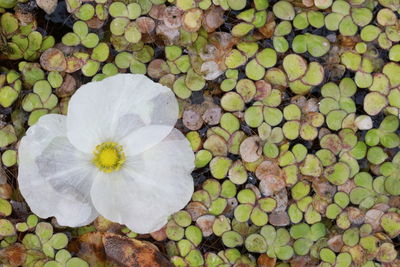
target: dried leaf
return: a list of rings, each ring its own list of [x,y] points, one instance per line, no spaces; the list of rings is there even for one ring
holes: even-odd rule
[[[162,267],[173,266],[168,260],[167,258],[163,256],[155,246],[148,242],[141,241],[133,239],[110,233],[105,233],[102,239],[103,241],[105,252],[108,258],[112,260],[121,266],[125,266],[130,267],[134,266],[143,267],[155,267],[159,266]]]
[[[17,243],[1,250],[0,251],[0,262],[5,263],[6,261],[7,262],[12,266],[20,266],[24,263],[26,256],[26,251],[23,245]],[[4,257],[5,261],[5,262],[3,260]]]

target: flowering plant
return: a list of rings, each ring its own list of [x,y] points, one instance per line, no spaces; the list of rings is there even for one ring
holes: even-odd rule
[[[67,116],[52,114],[41,117],[39,121],[29,129],[19,145],[19,182],[20,190],[33,212],[42,217],[55,216],[59,224],[74,227],[89,224],[99,215],[116,222],[127,225],[130,229],[138,233],[147,233],[158,230],[167,222],[168,216],[184,207],[190,199],[193,192],[193,180],[190,174],[194,167],[194,156],[189,143],[181,132],[174,128],[178,115],[178,103],[170,89],[154,82],[142,75],[126,74],[119,74],[99,82],[93,82],[83,85],[70,99]]]

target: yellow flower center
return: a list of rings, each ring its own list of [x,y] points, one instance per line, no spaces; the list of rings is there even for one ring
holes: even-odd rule
[[[113,142],[105,142],[95,147],[93,152],[94,156],[92,162],[102,171],[108,173],[119,170],[124,163],[126,159],[125,155],[123,151],[122,146],[117,143]]]

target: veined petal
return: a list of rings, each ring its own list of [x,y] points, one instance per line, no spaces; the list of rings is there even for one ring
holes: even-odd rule
[[[85,225],[93,221],[98,215],[91,203],[91,200],[89,195],[91,183],[92,168],[87,161],[87,156],[75,149],[68,141],[66,135],[66,117],[62,115],[51,114],[41,117],[37,123],[28,129],[27,133],[21,140],[18,151],[19,159],[19,173],[18,177],[19,187],[22,194],[33,212],[40,217],[45,218],[55,216],[59,224],[73,227]]]
[[[155,231],[162,227],[167,221],[168,216],[184,207],[190,199],[194,189],[193,180],[191,173],[194,167],[194,156],[189,143],[179,130],[173,130],[164,140],[141,154],[133,157],[128,157],[124,167],[118,172],[106,174],[100,173],[95,178],[91,192],[93,204],[98,212],[110,220],[125,224],[132,230],[138,233],[147,233]]]
[[[144,75],[132,74],[119,74],[97,82],[91,82],[84,85],[73,95],[69,103],[67,123],[67,135],[71,143],[83,152],[92,152],[95,146],[106,141],[112,141],[119,142],[127,136],[143,127],[156,125],[163,126],[162,130],[158,131],[149,138],[145,139],[147,146],[144,147],[149,147],[159,142],[168,135],[175,124],[178,116],[178,104],[172,91],[168,88],[152,81]]]

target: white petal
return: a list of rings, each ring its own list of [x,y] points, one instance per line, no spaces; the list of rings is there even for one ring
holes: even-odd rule
[[[95,178],[91,192],[93,204],[98,212],[108,219],[122,224],[126,224],[130,229],[138,233],[147,233],[155,231],[162,227],[167,221],[168,216],[181,209],[187,204],[191,197],[194,189],[193,180],[191,173],[194,167],[194,155],[186,138],[178,130],[173,130],[168,137],[160,143],[145,151],[143,154],[132,157],[128,157],[125,164],[119,172],[107,174],[100,174]]]
[[[171,127],[162,125],[148,125],[150,126],[145,126],[138,129],[134,131],[130,134],[124,138],[118,141],[122,146],[126,155],[133,156],[140,154],[144,151],[150,148],[161,141],[161,140],[171,132]]]
[[[40,217],[45,218],[55,216],[59,224],[73,227],[85,225],[94,220],[98,215],[92,205],[89,195],[89,189],[91,185],[89,174],[92,170],[89,165],[85,165],[85,155],[73,148],[66,136],[66,116],[52,114],[41,117],[37,123],[28,129],[26,136],[21,139],[18,152],[19,158],[19,173],[18,177],[19,187],[22,194],[33,212]]]
[[[152,81],[144,75],[132,74],[119,74],[97,82],[91,82],[84,85],[73,95],[69,103],[68,116],[67,120],[68,138],[73,145],[82,151],[91,153],[95,146],[106,141],[113,141],[118,142],[128,135],[144,126],[157,125],[164,126],[162,131],[158,131],[152,135],[152,139],[148,138],[144,140],[150,146],[156,144],[168,135],[176,122],[178,115],[178,104],[172,91],[168,88]]]

